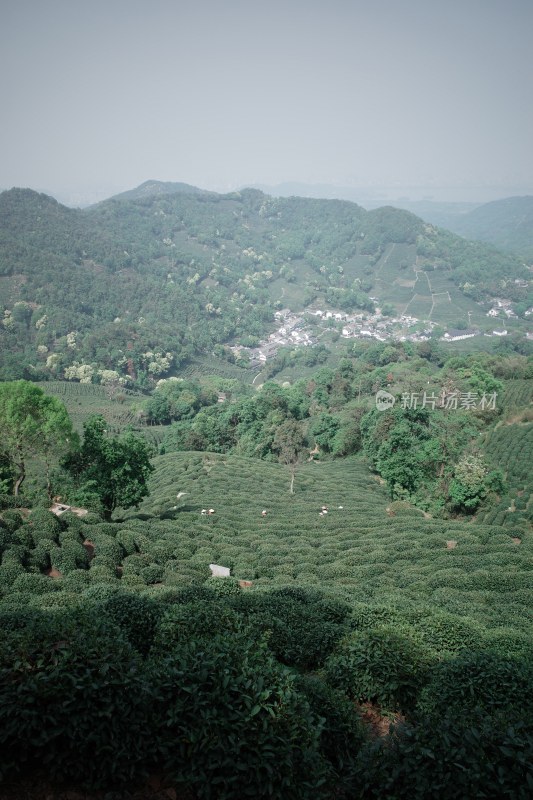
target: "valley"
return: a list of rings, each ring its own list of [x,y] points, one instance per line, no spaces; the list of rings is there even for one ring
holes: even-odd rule
[[[4,636],[0,650],[0,779],[10,800],[34,784],[54,796],[149,796],[223,798],[241,796],[243,774],[252,797],[333,799],[528,797],[532,758],[533,370],[531,267],[516,256],[463,239],[392,207],[368,212],[350,202],[271,198],[253,189],[222,196],[183,185],[151,183],[80,212],[26,189],[0,194],[0,622]]]

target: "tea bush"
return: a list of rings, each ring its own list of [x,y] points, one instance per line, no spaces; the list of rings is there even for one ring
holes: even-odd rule
[[[426,681],[431,658],[430,652],[395,628],[383,626],[379,628],[353,632],[344,638],[325,664],[325,677],[331,685],[345,692],[354,700],[374,702],[391,710],[396,709],[408,710],[414,706],[420,690]]]
[[[360,787],[357,796],[360,800],[426,800],[431,797],[449,800],[530,800],[533,790],[533,726],[530,719],[506,719],[505,715],[494,718],[476,712],[463,716],[454,714],[418,717],[414,724],[406,724],[398,727],[383,740],[362,748],[359,760],[359,773]]]
[[[324,722],[298,691],[294,677],[276,662],[266,648],[244,632],[230,636],[219,635],[185,641],[168,656],[159,658],[154,662],[152,674],[154,693],[152,729],[157,731],[157,748],[163,760],[165,773],[172,777],[175,785],[189,788],[199,800],[229,800],[247,794],[251,797],[282,797],[286,800],[308,800],[327,796],[326,779],[331,774],[327,760],[320,750],[320,739]]]
[[[501,710],[509,711],[514,708],[526,714],[533,714],[533,664],[520,657],[503,657],[489,651],[466,652],[451,660],[445,661],[432,669],[427,685],[421,691],[418,702],[418,708],[425,713],[437,714],[454,713],[459,716],[475,709],[479,709],[488,714]]]
[[[36,614],[25,620],[26,625],[7,632],[0,649],[0,741],[2,752],[0,770],[4,776],[35,765],[44,766],[51,779],[77,781],[96,787],[123,783],[142,772],[142,765],[151,745],[146,733],[146,723],[149,700],[146,679],[135,651],[121,636],[119,629],[91,615],[73,613],[71,609],[66,613]]]

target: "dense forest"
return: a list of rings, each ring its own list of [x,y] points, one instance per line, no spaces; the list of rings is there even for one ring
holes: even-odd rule
[[[25,189],[0,194],[0,379],[0,797],[8,800],[88,797],[92,800],[230,800],[242,796],[289,800],[529,799],[533,793],[533,347],[519,318],[513,335],[446,344],[436,335],[413,341],[319,338],[311,347],[283,347],[256,372],[228,357],[227,342],[255,342],[270,331],[275,312],[289,301],[303,311],[313,302],[369,313],[384,298],[392,305],[407,271],[440,275],[462,312],[484,318],[483,299],[497,296],[526,309],[530,272],[518,259],[427,225],[412,214],[389,208],[368,212],[350,202],[271,198],[255,190],[219,196],[189,186],[151,183],[81,212]]]

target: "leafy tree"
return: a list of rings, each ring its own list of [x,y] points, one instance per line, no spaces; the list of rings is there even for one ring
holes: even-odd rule
[[[333,449],[334,443],[334,439],[339,429],[340,425],[339,419],[327,413],[321,413],[312,425],[311,431],[314,436],[316,441],[324,451],[329,452]]]
[[[147,479],[153,470],[147,445],[130,431],[118,437],[108,437],[104,418],[98,415],[90,418],[84,426],[84,440],[79,452],[71,454],[66,463],[67,468],[75,475],[82,490],[91,489],[100,499],[106,519],[110,519],[116,507],[128,508],[139,504],[142,499],[148,495]]]
[[[305,437],[301,423],[290,418],[277,427],[274,437],[272,448],[278,454],[279,460],[290,468],[291,475],[290,494],[294,493],[294,481],[296,468],[305,446]]]
[[[501,491],[503,487],[503,473],[499,470],[489,470],[481,454],[466,454],[455,467],[454,478],[451,483],[449,493],[452,506],[455,510],[471,513],[475,510],[490,491]]]
[[[46,395],[41,388],[29,382],[22,380],[0,384],[0,428],[2,432],[2,460],[4,465],[8,464],[13,476],[13,492],[16,497],[26,476],[26,463],[28,458],[37,457],[45,462],[48,489],[50,494],[50,470],[53,459],[65,452],[76,443],[77,438],[65,406],[56,398]],[[6,480],[4,466],[4,481]]]

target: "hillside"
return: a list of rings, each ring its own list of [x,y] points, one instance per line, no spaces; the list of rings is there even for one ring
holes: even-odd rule
[[[224,784],[227,800],[241,796],[243,780],[256,796],[332,800],[342,794],[361,800],[422,797],[453,778],[452,800],[490,796],[490,790],[527,800],[520,789],[531,775],[531,534],[518,538],[496,526],[429,519],[404,503],[391,503],[358,457],[336,464],[306,463],[298,469],[293,496],[288,493],[289,473],[283,466],[218,454],[192,452],[156,457],[150,496],[138,512],[124,512],[119,522],[103,523],[96,514],[56,517],[43,508],[0,513],[0,618],[4,632],[0,651],[2,743],[0,763],[6,798],[33,797],[84,790],[117,791],[113,796],[169,796],[211,798],[210,787]],[[210,563],[230,569],[230,578],[210,577]],[[474,794],[469,773],[473,767],[483,775]],[[43,773],[44,758],[54,764]],[[262,794],[265,779],[273,790]]]
[[[533,261],[533,197],[529,196],[507,198],[491,202],[480,206],[464,214],[449,217],[447,227],[454,232],[468,238],[490,243],[504,251],[518,254],[529,262]]]
[[[152,180],[148,180],[137,187],[133,189],[115,195],[110,199],[117,200],[136,200],[143,199],[147,197],[183,193],[190,193],[197,194],[202,192],[207,193],[197,187],[181,182],[165,182]]]
[[[227,195],[195,191],[193,187],[148,181],[128,196],[120,196],[84,210],[67,209],[48,196],[17,188],[0,194],[0,303],[4,315],[0,331],[0,376],[4,378],[81,378],[90,372],[110,381],[109,374],[145,387],[158,376],[175,372],[196,356],[227,358],[226,344],[256,346],[275,330],[274,311],[287,307],[301,313],[313,305],[365,320],[381,305],[392,320],[397,316],[396,337],[409,325],[423,327],[477,324],[492,327],[478,302],[496,295],[527,304],[529,273],[516,258],[480,244],[469,243],[428,225],[410,213],[389,207],[369,211],[345,201],[269,197],[254,189]],[[332,332],[324,328],[309,344],[332,343]]]
[[[149,397],[118,387],[47,381],[51,415],[30,417],[43,390],[34,383],[0,384],[0,417],[10,444],[0,459],[0,794],[7,799],[81,796],[187,798],[240,797],[244,783],[254,797],[333,800],[424,799],[441,786],[449,800],[507,796],[528,800],[522,788],[533,780],[532,607],[533,490],[532,356],[476,353],[443,359],[444,344],[363,343],[334,369],[324,366],[295,383],[265,383],[260,391],[227,378],[163,381]],[[55,399],[61,398],[78,433],[95,413],[104,415],[99,428],[85,429],[81,460],[63,458],[71,435]],[[149,457],[140,435],[157,445],[139,494],[131,495],[137,452]],[[20,495],[10,494],[23,447],[32,463]],[[103,513],[112,483],[126,507]],[[398,403],[381,410],[375,400],[379,385]],[[83,470],[96,458],[105,480]],[[28,422],[44,425],[40,444]],[[145,425],[156,417],[174,420],[171,425]],[[19,416],[17,398],[26,400]]]

